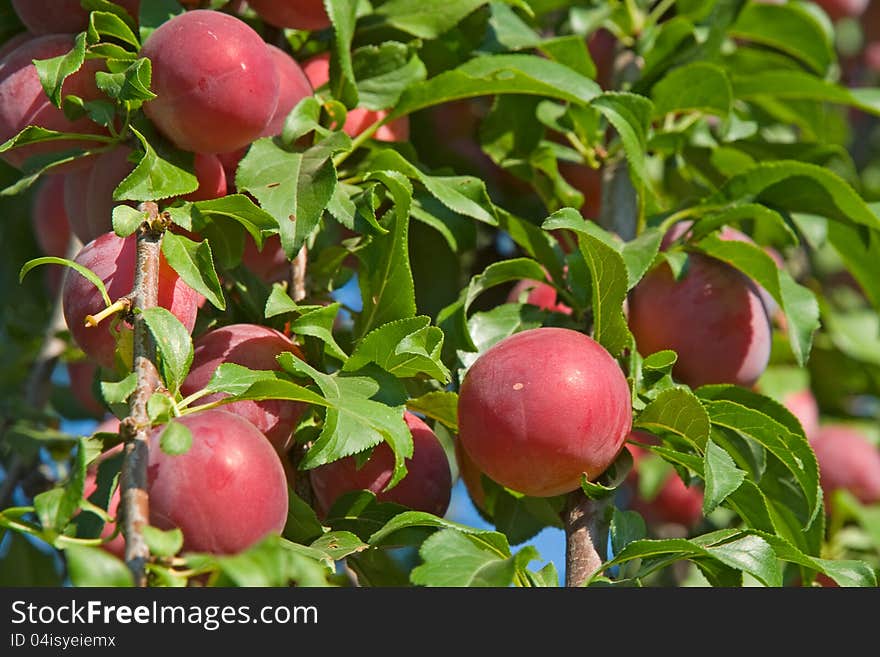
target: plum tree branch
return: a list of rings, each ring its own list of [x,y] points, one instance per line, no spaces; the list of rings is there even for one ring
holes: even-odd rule
[[[598,546],[603,546],[606,538],[607,528],[604,518],[607,501],[587,498],[581,488],[569,493],[563,513],[563,518],[566,541],[566,574],[565,581],[566,587],[580,587],[601,567],[603,559]]]
[[[147,202],[140,205],[139,210],[148,213],[149,219],[142,224],[137,234],[136,268],[132,293],[134,338],[133,343],[133,369],[137,377],[137,386],[130,399],[129,416],[122,422],[120,431],[125,443],[123,464],[120,479],[120,506],[123,535],[125,539],[125,561],[132,573],[136,586],[146,586],[145,566],[150,556],[142,528],[149,523],[149,502],[147,490],[147,466],[149,458],[148,438],[150,429],[150,422],[146,403],[159,386],[160,380],[156,363],[156,345],[141,312],[157,305],[161,246],[164,226],[155,203]]]

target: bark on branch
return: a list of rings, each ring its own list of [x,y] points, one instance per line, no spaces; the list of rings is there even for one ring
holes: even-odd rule
[[[607,541],[607,527],[604,520],[606,501],[588,499],[580,488],[569,494],[563,514],[563,519],[566,538],[566,587],[578,587],[583,585],[599,568],[604,561],[600,551]]]
[[[131,296],[133,308],[133,369],[137,377],[137,385],[129,404],[129,417],[122,422],[121,434],[125,442],[124,457],[120,479],[121,496],[120,501],[122,532],[125,539],[125,560],[134,577],[135,586],[147,586],[145,567],[150,555],[143,534],[143,527],[149,523],[149,503],[147,489],[147,468],[149,457],[148,438],[150,431],[150,422],[146,403],[158,387],[160,382],[156,361],[156,349],[154,341],[140,311],[157,306],[161,242],[164,230],[155,203],[143,203],[139,209],[149,213],[150,218],[140,227],[137,235],[136,268],[133,288]]]

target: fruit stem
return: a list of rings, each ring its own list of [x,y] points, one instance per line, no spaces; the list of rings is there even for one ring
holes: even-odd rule
[[[122,533],[125,539],[125,561],[133,575],[135,586],[147,586],[146,565],[150,558],[149,549],[143,535],[143,527],[149,523],[149,502],[147,490],[147,466],[149,458],[148,439],[151,424],[147,409],[148,398],[158,389],[160,380],[156,363],[156,345],[141,313],[134,313],[133,369],[137,376],[137,387],[130,399],[129,416],[121,422],[120,433],[125,442],[124,457],[120,479],[120,514],[122,521]],[[134,284],[130,298],[134,307],[141,310],[157,306],[160,253],[163,233],[162,224],[158,220],[158,208],[155,203],[148,202],[139,204],[138,210],[150,216],[138,229]]]
[[[114,314],[121,312],[127,312],[131,307],[131,297],[122,297],[112,304],[108,306],[103,310],[95,315],[86,315],[84,322],[86,327],[96,327],[100,322]]]
[[[563,515],[563,519],[566,538],[566,587],[582,587],[600,567],[604,559],[596,546],[604,546],[608,529],[604,519],[607,500],[596,500],[587,498],[581,488],[569,493]]]

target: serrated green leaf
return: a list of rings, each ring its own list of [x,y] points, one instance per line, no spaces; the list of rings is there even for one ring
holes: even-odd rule
[[[99,89],[112,99],[129,103],[135,109],[143,103],[157,97],[150,89],[152,71],[150,61],[144,57],[136,60],[127,68],[123,71],[118,73],[108,73],[101,71],[96,74],[96,83]]]
[[[89,269],[80,264],[68,259],[49,256],[46,256],[30,260],[23,265],[19,273],[19,282],[23,281],[24,277],[31,269],[44,264],[59,264],[71,268],[84,277],[98,289],[106,306],[110,306],[112,302],[107,292],[106,287],[101,279]]]
[[[62,532],[80,506],[83,494],[86,473],[87,457],[87,448],[85,439],[80,439],[68,482],[63,486],[36,495],[33,502],[37,515],[43,528],[53,532]]]
[[[739,99],[758,101],[766,99],[795,101],[799,100],[823,102],[852,107],[873,115],[880,115],[880,92],[874,88],[848,88],[823,79],[802,71],[776,70],[767,70],[745,75],[735,75],[732,80],[734,96]]]
[[[260,139],[252,144],[247,154],[240,163],[236,176],[236,184],[239,191],[248,191],[256,197],[262,208],[274,218],[279,229],[283,247],[289,258],[294,257],[306,239],[317,225],[324,210],[332,198],[336,185],[336,172],[332,160],[332,154],[345,147],[350,138],[342,133],[334,133],[333,137],[323,140],[305,152],[291,152],[284,149],[269,138]]]
[[[357,82],[359,105],[370,110],[380,110],[395,106],[402,92],[410,85],[425,79],[427,74],[424,64],[409,46],[398,42],[390,41],[377,45],[370,45],[359,48],[352,54],[352,63],[354,75]]]
[[[432,391],[418,397],[408,400],[406,404],[409,410],[420,413],[445,425],[456,433],[458,429],[458,420],[457,416],[458,398],[457,393],[445,391]]]
[[[334,303],[326,306],[320,307],[304,312],[295,320],[291,322],[290,328],[296,335],[311,336],[320,340],[324,343],[327,354],[345,363],[349,357],[344,350],[339,346],[333,334],[333,326],[341,307],[340,303]]]
[[[492,287],[511,281],[525,279],[542,280],[545,275],[539,264],[529,258],[518,258],[490,264],[482,273],[473,277],[461,294],[458,300],[441,310],[437,318],[437,324],[444,332],[447,347],[467,351],[476,351],[477,347],[470,334],[467,322],[467,311],[478,296]]]
[[[636,511],[623,511],[613,506],[609,530],[610,551],[612,555],[617,555],[631,543],[646,538],[647,531],[644,519]]]
[[[182,423],[172,420],[166,424],[160,435],[159,439],[160,449],[165,453],[172,456],[182,455],[188,452],[192,444],[193,436],[189,428]]]
[[[156,200],[185,195],[198,189],[198,181],[195,175],[185,168],[185,163],[181,154],[172,157],[174,159],[166,159],[160,156],[142,133],[132,126],[128,127],[141,143],[144,153],[132,172],[117,186],[113,193],[113,201],[145,201]]]
[[[703,516],[708,515],[723,501],[739,487],[746,475],[744,471],[736,467],[735,463],[729,454],[710,439],[707,443],[704,455],[704,475],[705,485],[703,501]]]
[[[730,28],[730,35],[749,41],[780,50],[804,63],[819,75],[824,75],[835,58],[832,45],[829,41],[821,25],[811,13],[797,4],[774,5],[754,2],[747,4],[739,14],[736,21]]]
[[[828,241],[844,262],[848,270],[858,282],[876,310],[880,310],[880,278],[876,274],[876,267],[880,259],[880,232],[872,231],[866,236],[858,227],[845,225],[839,222],[827,222],[827,233]]]
[[[122,19],[120,15],[106,11],[91,11],[89,18],[89,24],[87,32],[90,43],[97,43],[101,40],[101,36],[107,36],[132,46],[137,50],[140,48],[140,42],[130,26]]]
[[[120,237],[124,238],[133,234],[148,217],[148,213],[139,211],[127,205],[120,204],[113,207],[112,218],[112,224],[114,232]]]
[[[730,81],[723,68],[707,62],[697,62],[673,70],[653,87],[654,117],[661,117],[671,112],[698,111],[725,117],[730,112],[733,100],[733,93]]]
[[[351,374],[339,372],[333,375],[324,374],[288,353],[279,356],[279,362],[284,369],[294,375],[307,376],[317,384],[323,395],[323,403],[327,408],[324,424],[320,434],[300,464],[300,469],[310,469],[368,449],[384,441],[388,443],[395,455],[395,468],[394,473],[386,489],[395,486],[406,473],[404,459],[412,456],[413,445],[412,436],[403,418],[403,406],[390,405],[374,399],[382,392],[382,386],[377,379],[358,373]]]
[[[514,557],[501,557],[494,551],[485,549],[484,545],[473,541],[468,535],[451,529],[443,529],[429,537],[422,545],[419,551],[423,563],[412,570],[410,578],[413,584],[427,586],[469,586],[506,587],[512,585],[516,569]]]
[[[154,338],[161,361],[161,369],[166,387],[173,393],[176,393],[186,376],[192,363],[193,355],[193,348],[192,339],[189,332],[175,315],[163,307],[155,307],[140,310],[142,316]]]
[[[510,93],[543,96],[584,105],[601,93],[601,89],[594,81],[559,63],[533,55],[517,54],[499,55],[476,57],[457,68],[411,86],[403,93],[397,106],[386,121],[427,107],[464,98],[487,95]]]
[[[452,28],[468,15],[479,7],[487,3],[487,0],[449,0],[427,11],[423,2],[416,0],[390,0],[379,7],[376,13],[383,18],[386,24],[423,39],[435,39]]]
[[[821,495],[819,487],[818,469],[814,455],[801,430],[796,433],[791,432],[768,416],[760,412],[728,400],[703,401],[713,424],[732,430],[747,436],[761,445],[774,455],[791,475],[801,490],[806,503],[808,516],[803,521],[804,528],[809,525],[821,507]]]
[[[334,560],[342,559],[367,549],[369,546],[353,533],[345,531],[332,531],[325,534],[313,542],[310,547],[326,553]]]
[[[177,272],[186,284],[204,296],[219,310],[225,310],[226,304],[221,285],[214,266],[212,251],[208,241],[195,242],[183,236],[170,232],[165,232],[162,243],[162,252],[166,260],[172,269]]]
[[[202,230],[206,223],[210,227],[209,217],[223,217],[234,220],[243,226],[254,240],[258,248],[263,246],[264,234],[277,232],[278,223],[270,214],[253,203],[250,198],[242,194],[236,194],[214,199],[196,202],[191,205],[193,224],[182,226],[189,230]]]
[[[70,546],[65,551],[68,572],[72,585],[80,587],[128,587],[133,586],[133,575],[122,560],[99,548],[79,546]]]
[[[180,551],[183,545],[183,532],[178,528],[174,528],[170,530],[162,530],[152,526],[147,525],[142,528],[142,532],[151,554],[160,557],[172,557]]]
[[[33,61],[35,66],[43,89],[53,105],[60,108],[62,99],[62,86],[67,77],[79,70],[83,64],[85,59],[86,33],[80,33],[75,36],[73,47],[70,52],[49,59]]]
[[[367,334],[358,344],[343,368],[344,371],[356,371],[372,361],[399,378],[409,378],[422,374],[426,374],[444,383],[449,381],[449,372],[440,359],[443,342],[443,333],[439,328],[430,326],[430,317],[420,316],[384,324]]]
[[[715,194],[706,201],[710,204],[721,204],[732,201],[756,201],[793,212],[805,212],[819,215],[851,225],[856,224],[868,227],[875,231],[880,230],[880,220],[852,188],[838,175],[820,166],[788,160],[756,164],[747,171],[732,178]]]
[[[373,235],[369,244],[358,252],[358,257],[362,264],[362,274],[358,279],[364,308],[356,321],[356,334],[363,336],[373,329],[389,322],[414,316],[416,311],[415,292],[408,250],[409,219],[394,213],[388,218],[389,232],[385,235]]]
[[[152,423],[156,424],[170,421],[173,416],[173,411],[174,405],[171,399],[166,395],[155,391],[149,398],[147,404],[147,414]]]
[[[640,428],[655,434],[666,431],[679,435],[698,447],[703,447],[709,438],[710,420],[708,413],[701,402],[692,392],[683,388],[674,388],[662,391],[653,401],[652,400],[634,420],[634,428]]]
[[[330,89],[333,97],[341,101],[350,109],[358,105],[358,90],[356,85],[351,56],[351,46],[354,35],[358,1],[354,0],[335,0],[326,4],[328,14],[334,28],[329,76]]]
[[[120,381],[116,382],[102,381],[100,385],[102,397],[109,404],[118,404],[127,403],[129,397],[137,389],[137,374],[132,372]]]

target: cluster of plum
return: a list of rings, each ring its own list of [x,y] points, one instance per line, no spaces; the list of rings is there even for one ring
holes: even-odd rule
[[[151,59],[155,97],[143,110],[164,137],[181,150],[192,152],[199,189],[184,198],[192,201],[220,198],[233,190],[235,170],[253,140],[279,134],[292,107],[329,81],[329,53],[300,63],[280,48],[266,43],[247,23],[220,11],[192,10],[162,24],[144,43],[140,54]],[[150,522],[160,528],[181,527],[186,549],[222,553],[239,552],[270,532],[280,533],[287,519],[289,482],[283,462],[293,431],[307,407],[295,402],[268,400],[258,402],[242,401],[178,418],[194,435],[193,447],[184,455],[170,456],[158,447],[161,426],[152,431],[149,470]],[[58,167],[38,188],[32,207],[33,232],[45,254],[64,258],[75,242],[74,261],[97,274],[112,300],[129,295],[134,282],[136,237],[121,238],[112,231],[113,190],[134,169],[133,148],[125,142],[108,151]],[[105,132],[87,118],[71,120],[48,100],[32,61],[67,54],[74,42],[74,33],[86,28],[88,15],[77,0],[59,3],[18,1],[13,4],[28,31],[6,43],[0,56],[0,141],[31,125],[85,135]],[[404,418],[413,435],[416,457],[409,465],[413,474],[387,494],[382,492],[393,472],[394,458],[388,446],[379,446],[365,467],[355,469],[353,457],[311,471],[319,511],[325,515],[338,494],[365,487],[385,498],[442,515],[449,503],[451,476],[445,453],[431,428],[409,412]],[[101,369],[123,371],[131,368],[131,354],[123,348],[132,328],[125,320],[87,321],[105,307],[97,287],[71,269],[63,277],[49,278],[50,289],[61,294],[65,321],[85,359],[68,363],[72,391],[84,408],[100,415],[107,411],[93,394],[93,381]],[[197,337],[191,370],[181,389],[185,396],[202,389],[222,362],[266,370],[278,369],[277,356],[287,351],[303,356],[290,336],[257,324],[233,324],[210,330]],[[203,298],[160,258],[158,305],[170,310],[191,333]],[[321,30],[330,24],[320,0],[313,2],[254,2],[250,5],[271,25]],[[287,278],[290,264],[275,237],[260,252],[252,241],[246,245],[242,264],[268,283]],[[94,80],[101,60],[91,60],[64,81],[63,92],[91,100],[101,97]],[[28,158],[90,142],[57,141],[16,148],[3,154],[8,163],[20,168]],[[349,112],[343,129],[354,137],[387,113],[356,108]],[[386,125],[373,137],[382,141],[408,138],[407,118]],[[124,545],[113,524],[104,526],[107,549],[121,556]],[[98,464],[116,450],[111,450],[91,465],[85,495],[95,492]],[[113,416],[98,426],[98,431],[118,432],[120,422]],[[137,17],[139,0],[118,3]],[[117,513],[119,491],[110,502],[110,514]]]
[[[655,437],[632,431],[632,396],[625,376],[616,360],[591,337],[567,328],[539,328],[516,333],[484,352],[467,371],[460,388],[458,457],[461,473],[476,504],[481,506],[483,476],[523,494],[546,498],[578,489],[584,472],[591,480],[604,473],[629,440],[637,464],[645,455],[637,445],[654,443]],[[168,141],[193,155],[199,187],[187,200],[213,199],[232,192],[238,163],[253,140],[280,134],[288,114],[301,99],[318,91],[329,79],[329,54],[301,62],[266,42],[246,23],[226,13],[195,9],[168,20],[147,38],[140,53],[151,60],[153,100],[144,103],[144,113]],[[308,407],[295,401],[243,401],[181,417],[195,438],[186,455],[168,456],[156,444],[161,427],[154,430],[149,469],[150,522],[160,528],[182,527],[187,549],[226,553],[240,551],[268,533],[281,531],[287,521],[289,474],[284,462],[295,429]],[[706,255],[690,254],[687,273],[677,278],[666,263],[655,268],[630,292],[626,308],[629,326],[643,356],[668,348],[677,351],[674,378],[693,387],[720,382],[752,387],[768,365],[773,321],[780,322],[772,297],[739,271]],[[133,168],[131,145],[121,145],[48,176],[34,202],[35,233],[47,255],[65,255],[71,234],[84,244],[74,260],[99,275],[113,300],[130,293],[135,269],[135,237],[121,238],[111,231],[112,192]],[[0,141],[31,125],[89,135],[103,129],[85,118],[71,121],[45,96],[32,61],[64,54],[73,46],[73,32],[85,28],[86,13],[72,0],[69,7],[33,10],[41,2],[12,2],[30,33],[11,41],[0,55]],[[309,472],[318,512],[323,517],[342,492],[364,488],[379,498],[442,516],[448,506],[452,481],[447,457],[434,432],[421,418],[407,412],[404,417],[415,443],[406,478],[386,492],[394,464],[390,447],[380,444],[360,468],[352,456]],[[880,454],[860,435],[838,426],[819,426],[814,400],[808,390],[784,402],[800,420],[818,455],[824,489],[849,488],[865,502],[880,501]],[[74,393],[90,391],[95,368],[130,369],[120,345],[131,328],[123,320],[85,326],[104,305],[99,292],[83,277],[69,270],[61,290],[66,325],[87,359],[70,367]],[[181,391],[186,396],[203,389],[220,363],[234,363],[255,369],[277,370],[280,353],[305,357],[292,337],[258,324],[232,324],[196,335],[193,365]],[[644,515],[689,526],[701,518],[702,493],[671,473]],[[321,1],[250,1],[249,6],[271,25],[312,30],[330,26]],[[203,298],[163,261],[160,268],[158,301],[193,332]],[[276,240],[260,252],[251,244],[243,264],[270,281],[284,278],[288,262]],[[509,297],[560,313],[572,313],[546,282],[524,281]],[[101,60],[87,60],[85,67],[67,79],[63,91],[88,100],[100,96],[93,79]],[[355,108],[349,112],[343,130],[355,136],[382,118],[384,113]],[[20,167],[28,157],[66,146],[50,141],[6,152],[6,162]],[[394,141],[409,138],[406,118],[385,125],[373,138]],[[666,236],[663,249],[688,236],[689,224],[678,224]],[[725,227],[721,239],[750,240],[743,234]],[[593,173],[589,201],[596,202],[598,177]],[[138,1],[119,3],[137,16]],[[113,418],[103,428],[117,430]],[[116,538],[108,548],[120,550]]]

